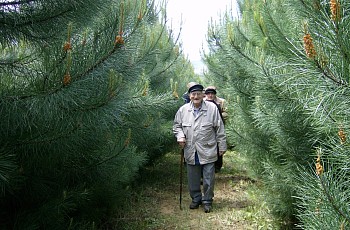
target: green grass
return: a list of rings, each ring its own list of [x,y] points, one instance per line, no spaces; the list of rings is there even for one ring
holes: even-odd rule
[[[273,220],[268,208],[262,197],[262,185],[257,181],[247,175],[246,165],[243,157],[233,151],[226,153],[224,157],[224,166],[220,173],[216,174],[215,196],[213,206],[213,211],[210,213],[205,213],[201,208],[194,210],[189,209],[190,198],[187,189],[187,182],[185,169],[183,176],[182,209],[180,209],[179,199],[180,197],[180,157],[179,153],[168,153],[151,167],[146,168],[140,173],[140,177],[137,184],[130,191],[130,198],[126,201],[122,211],[115,217],[115,223],[116,229],[135,230],[140,229],[235,229],[239,230],[262,229],[279,229],[277,221]]]

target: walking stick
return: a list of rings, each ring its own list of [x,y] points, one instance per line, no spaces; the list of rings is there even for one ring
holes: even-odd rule
[[[180,166],[180,200],[179,198],[180,204],[180,210],[182,210],[182,194],[183,178],[183,173],[184,157],[184,150],[182,147],[181,151],[181,155],[180,159],[181,157]]]

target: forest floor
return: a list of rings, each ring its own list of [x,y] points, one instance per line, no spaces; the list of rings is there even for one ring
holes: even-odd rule
[[[209,213],[204,213],[203,208],[192,210],[188,208],[191,201],[187,188],[187,181],[185,166],[183,173],[183,183],[181,209],[180,208],[180,153],[168,153],[158,162],[142,171],[137,189],[132,192],[131,197],[123,211],[123,215],[116,217],[116,222],[119,229],[152,229],[156,230],[173,229],[218,229],[222,230],[227,229],[240,230],[263,229],[278,229],[265,203],[262,198],[261,187],[258,182],[248,176],[244,167],[244,160],[240,155],[233,151],[228,151],[224,156],[224,165],[221,171],[216,174],[215,195],[213,205],[213,210]]]

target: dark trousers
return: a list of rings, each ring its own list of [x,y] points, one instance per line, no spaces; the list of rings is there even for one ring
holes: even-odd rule
[[[219,153],[219,149],[217,146],[217,154],[218,158],[216,162],[215,163],[215,170],[216,172],[220,171],[223,165],[223,155],[220,156]]]
[[[220,157],[218,153],[218,159],[215,163],[215,168],[216,170],[220,170],[222,168],[223,164],[223,156],[221,155]]]

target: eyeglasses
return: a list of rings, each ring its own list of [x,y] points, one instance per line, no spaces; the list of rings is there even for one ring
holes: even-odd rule
[[[191,95],[194,96],[200,96],[204,93],[200,92],[191,92]]]

